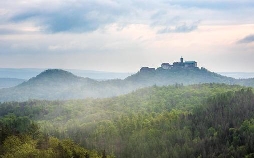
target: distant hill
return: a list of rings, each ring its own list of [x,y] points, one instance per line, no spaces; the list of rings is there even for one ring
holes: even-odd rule
[[[23,101],[31,99],[50,100],[55,100],[78,99],[93,97],[94,98],[102,98],[116,96],[123,94],[125,94],[137,89],[154,85],[162,86],[163,85],[168,85],[181,84],[186,85],[204,83],[225,83],[230,85],[235,84],[250,86],[254,87],[254,79],[245,79],[239,80],[232,78],[223,76],[209,71],[203,68],[201,69],[196,68],[194,69],[175,69],[167,70],[159,69],[152,71],[140,71],[130,76],[123,80],[117,79],[111,80],[99,81],[88,78],[79,77],[67,71],[59,69],[51,69],[43,71],[42,73],[15,87],[10,88],[6,89],[0,89],[0,101]]]
[[[6,89],[0,89],[0,101],[22,101],[31,99],[52,100],[61,99],[59,100],[73,99],[86,98],[91,97],[98,98],[115,96],[117,95],[127,93],[134,89],[133,87],[131,90],[127,87],[128,86],[123,84],[123,80],[116,80],[98,81],[88,78],[79,77],[67,71],[62,70],[58,69],[50,69],[44,71],[38,75],[19,85],[18,86]]]
[[[50,69],[44,71],[35,77],[32,78],[20,85],[19,86],[19,87],[23,87],[29,85],[43,85],[48,86],[52,84],[52,86],[61,86],[64,84],[78,83],[79,81],[86,80],[85,78],[80,77],[76,76],[71,73],[70,72],[58,69]]]
[[[85,94],[81,93],[79,90],[79,88],[87,84],[86,89],[88,89],[90,85],[96,84],[97,81],[86,78],[78,77],[69,72],[62,70],[54,69],[50,69],[52,70],[47,70],[34,77],[23,83],[15,87],[7,89],[0,90],[1,98],[1,100],[8,101],[13,100],[22,101],[20,100],[35,99],[50,99],[48,100],[57,99],[68,99],[75,98],[76,95],[78,99],[80,97],[85,97]],[[79,95],[76,93],[72,93],[75,92],[80,92]]]
[[[86,77],[98,80],[117,79],[123,79],[132,74],[130,73],[112,72],[99,71],[87,70],[69,69],[65,70],[68,71],[78,76],[82,77]],[[0,68],[0,78],[16,78],[23,79],[27,80],[37,75],[43,71],[47,70],[46,69],[32,68]]]
[[[198,69],[200,68],[189,68],[191,69],[185,68],[181,68],[177,69],[168,69],[170,70],[159,69],[152,71],[140,71],[137,73],[126,78],[125,80],[130,81],[136,82],[145,86],[150,85],[156,84],[157,85],[170,85],[176,83],[187,85],[193,84],[204,83],[219,83],[234,84],[238,81],[237,80],[233,78],[220,75],[216,73],[211,72],[204,68]]]
[[[25,81],[27,81],[23,79],[9,78],[0,78],[0,89],[3,88],[8,88],[16,86],[20,84]]]

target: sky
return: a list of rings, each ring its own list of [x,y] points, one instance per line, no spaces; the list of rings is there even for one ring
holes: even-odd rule
[[[0,68],[52,68],[75,69],[104,71],[117,72],[137,72],[142,66],[155,67],[159,67],[161,63],[172,63],[179,60],[181,56],[187,61],[197,61],[199,67],[204,67],[213,72],[254,72],[254,0],[187,0],[183,1],[179,0],[0,0]]]

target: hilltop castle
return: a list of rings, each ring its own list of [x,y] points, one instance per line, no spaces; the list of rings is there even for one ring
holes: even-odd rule
[[[197,68],[197,62],[195,61],[185,61],[184,63],[182,56],[180,59],[180,62],[174,62],[172,65],[168,63],[163,63],[162,62],[161,67],[157,68],[159,69],[162,69],[167,70],[175,68]],[[155,71],[155,68],[143,67],[139,70],[142,71]]]

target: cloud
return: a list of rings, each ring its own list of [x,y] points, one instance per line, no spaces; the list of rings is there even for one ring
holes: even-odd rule
[[[73,0],[56,0],[52,1],[48,0],[38,0],[34,2],[16,1],[6,2],[8,5],[2,14],[9,13],[8,17],[11,15],[8,22],[13,23],[33,22],[35,27],[40,27],[42,31],[48,33],[71,32],[75,33],[86,32],[92,32],[101,28],[104,28],[112,24],[117,24],[122,29],[132,24],[142,24],[149,25],[155,32],[159,29],[158,33],[168,33],[172,32],[179,33],[185,33],[190,32],[198,28],[198,24],[184,24],[185,22],[202,20],[206,23],[214,24],[229,23],[233,21],[239,22],[240,20],[246,22],[252,21],[251,16],[245,16],[253,14],[254,2],[249,0],[235,1],[231,1],[227,0],[223,1],[216,0],[212,1],[204,0],[206,1],[197,0],[191,1],[183,0],[185,1],[171,0],[166,2],[163,0],[154,1],[136,0]],[[0,13],[0,20],[4,18]],[[241,11],[237,10],[244,7],[244,9],[240,9]]]
[[[250,35],[249,35],[242,39],[237,42],[238,43],[249,43],[254,42],[254,34]]]
[[[178,1],[176,0],[172,0],[167,3],[169,3],[173,5],[178,5],[187,8],[200,8],[205,9],[222,10],[229,10],[233,9],[244,8],[248,7],[249,8],[253,8],[254,6],[254,2],[251,0],[243,0],[239,1],[235,0],[222,0],[224,1],[218,0],[212,0],[214,1],[206,0],[191,0],[193,1],[186,0],[182,0]]]
[[[60,32],[88,32],[96,30],[101,27],[103,27],[108,24],[115,22],[120,15],[124,13],[124,9],[119,4],[108,1],[102,2],[104,1],[88,1],[85,3],[81,3],[83,2],[77,0],[75,4],[72,4],[69,2],[62,3],[59,7],[55,7],[54,9],[45,9],[33,7],[32,9],[26,10],[16,14],[9,20],[12,22],[16,22],[33,21],[36,25],[41,27],[47,32],[57,33]]]
[[[191,32],[197,29],[198,29],[198,23],[200,22],[195,22],[191,24],[186,24],[186,23],[173,27],[167,27],[159,30],[157,33],[161,34],[168,33],[186,33]]]
[[[2,0],[4,5],[0,5],[0,67],[57,67],[90,69],[120,71],[125,68],[126,71],[135,71],[140,67],[146,65],[151,66],[155,66],[162,61],[167,60],[171,61],[177,59],[182,55],[187,58],[203,61],[204,65],[220,69],[222,65],[227,67],[229,71],[235,68],[235,62],[223,65],[233,51],[236,59],[242,56],[242,52],[246,52],[251,55],[245,57],[250,63],[254,60],[252,56],[253,47],[240,44],[232,45],[232,40],[237,41],[240,37],[245,37],[238,42],[241,43],[253,42],[253,35],[245,36],[253,32],[253,20],[254,10],[253,8],[254,0],[212,0],[195,0],[191,1],[183,0],[159,0],[155,1],[139,0],[37,0],[33,1],[21,0]],[[220,59],[221,64],[208,63],[210,58]],[[247,70],[252,72],[251,66],[246,66]],[[245,62],[243,66],[238,68],[240,70],[244,68]],[[133,60],[126,60],[131,56]]]
[[[19,34],[23,32],[20,31],[12,29],[0,28],[0,35],[4,35],[15,34]]]
[[[33,28],[29,29],[24,28],[20,28],[16,29],[17,28],[13,28],[9,27],[11,28],[0,28],[0,35],[23,35],[27,34],[27,35],[38,32],[39,31]]]

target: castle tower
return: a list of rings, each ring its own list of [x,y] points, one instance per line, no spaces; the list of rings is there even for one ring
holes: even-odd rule
[[[183,63],[183,58],[181,56],[180,61],[182,65]]]

